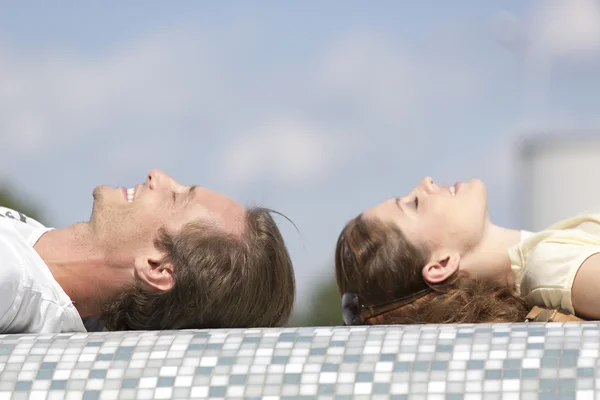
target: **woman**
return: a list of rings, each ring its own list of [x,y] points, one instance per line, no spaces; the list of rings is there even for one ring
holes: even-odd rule
[[[588,214],[568,219],[538,233],[504,228],[493,224],[488,217],[485,185],[477,179],[450,187],[437,185],[428,176],[406,196],[390,199],[364,212],[347,224],[338,239],[335,259],[337,284],[342,297],[345,324],[471,323],[524,321],[532,307],[539,306],[560,311],[584,319],[600,319],[600,292],[597,288],[600,281],[600,215]]]

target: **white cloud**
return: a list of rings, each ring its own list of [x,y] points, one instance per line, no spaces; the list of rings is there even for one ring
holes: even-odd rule
[[[280,68],[275,75],[261,67],[250,77],[245,75],[241,60],[248,54],[235,52],[253,39],[251,26],[246,31],[210,36],[197,29],[175,29],[158,31],[118,45],[93,56],[56,49],[42,55],[0,45],[0,135],[14,145],[13,157],[45,155],[81,148],[91,151],[99,136],[105,141],[107,165],[100,168],[118,171],[168,158],[166,153],[210,163],[206,157],[192,154],[194,148],[232,147],[224,150],[227,162],[224,174],[233,182],[251,181],[269,176],[277,181],[305,182],[328,173],[345,161],[365,157],[356,149],[382,151],[381,140],[427,140],[427,136],[415,131],[410,124],[418,124],[436,105],[445,109],[448,102],[458,103],[479,90],[478,77],[459,57],[444,58],[445,62],[430,58],[436,51],[428,48],[417,56],[388,37],[368,32],[348,33],[314,53],[315,57],[288,70]],[[341,144],[355,143],[343,150],[334,150],[336,141]],[[297,117],[277,119],[277,115],[291,115]],[[227,132],[240,132],[238,139]],[[209,165],[197,167],[205,172]],[[364,147],[356,145],[359,139]]]
[[[503,10],[496,13],[492,22],[497,39],[520,55],[523,49],[530,58],[549,59],[566,56],[573,58],[583,58],[596,55],[600,52],[600,0],[537,0],[534,4],[530,19],[520,19],[514,14]]]
[[[318,83],[325,89],[335,94],[340,102],[351,102],[357,110],[382,127],[411,129],[415,121],[419,121],[431,115],[431,111],[442,112],[449,109],[448,104],[468,103],[485,90],[481,70],[466,57],[464,32],[458,28],[451,26],[444,28],[429,40],[412,47],[402,41],[395,41],[388,37],[370,32],[356,32],[345,36],[331,43],[321,61],[318,76]]]
[[[412,79],[414,71],[412,63],[400,52],[382,38],[374,34],[362,32],[348,35],[339,40],[332,43],[327,49],[321,61],[318,79],[325,89],[332,91],[339,96],[360,103],[365,113],[375,112],[378,117],[391,117],[396,120],[410,105],[411,95],[417,91],[417,83]]]
[[[91,136],[103,135],[108,140],[123,141],[125,132],[137,137],[155,133],[157,125],[163,128],[169,120],[176,121],[194,114],[200,119],[210,117],[206,106],[220,102],[218,88],[221,68],[218,47],[207,44],[201,32],[172,30],[145,36],[109,49],[105,54],[88,55],[67,53],[56,49],[48,53],[32,55],[0,45],[0,131],[4,140],[8,140],[21,152],[25,150],[33,156],[42,151],[51,152],[67,143],[83,142]],[[126,132],[130,127],[138,132]]]
[[[299,119],[279,118],[266,122],[259,127],[239,135],[225,151],[221,158],[221,169],[222,177],[232,183],[247,183],[263,177],[267,177],[278,183],[300,183],[324,179],[330,170],[343,159],[349,150],[347,141],[336,140],[336,135],[325,129]]]
[[[538,51],[551,56],[583,56],[591,54],[597,54],[600,49],[600,2],[596,0],[538,0],[538,5],[532,27],[533,44],[538,47]]]

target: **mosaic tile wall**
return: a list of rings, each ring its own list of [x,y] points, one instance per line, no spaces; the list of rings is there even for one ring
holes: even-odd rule
[[[600,398],[600,375],[597,368],[600,348],[600,323],[563,323],[529,324],[303,328],[234,330],[137,332],[45,335],[0,335],[0,399],[150,399],[191,398],[334,399],[364,398],[415,399],[574,399],[578,400]]]

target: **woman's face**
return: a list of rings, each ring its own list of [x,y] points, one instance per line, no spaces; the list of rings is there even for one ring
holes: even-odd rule
[[[472,180],[466,183],[458,183],[453,186],[439,186],[434,183],[433,179],[426,177],[410,192],[406,196],[392,198],[368,210],[362,216],[366,218],[377,218],[382,221],[396,224],[412,244],[427,251],[433,255],[440,252],[455,252],[462,256],[477,246],[480,242],[486,225],[489,221],[487,211],[487,199],[485,185],[479,180]]]

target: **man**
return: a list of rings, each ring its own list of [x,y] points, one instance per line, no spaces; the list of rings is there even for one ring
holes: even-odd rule
[[[184,186],[161,171],[152,170],[144,183],[130,189],[102,186],[95,188],[92,214],[89,222],[75,224],[63,229],[48,228],[20,213],[5,208],[0,210],[0,333],[80,332],[101,329],[100,320],[111,330],[145,330],[271,326],[280,326],[288,319],[294,302],[295,284],[291,261],[280,232],[267,209],[244,207],[228,197],[199,186]]]

